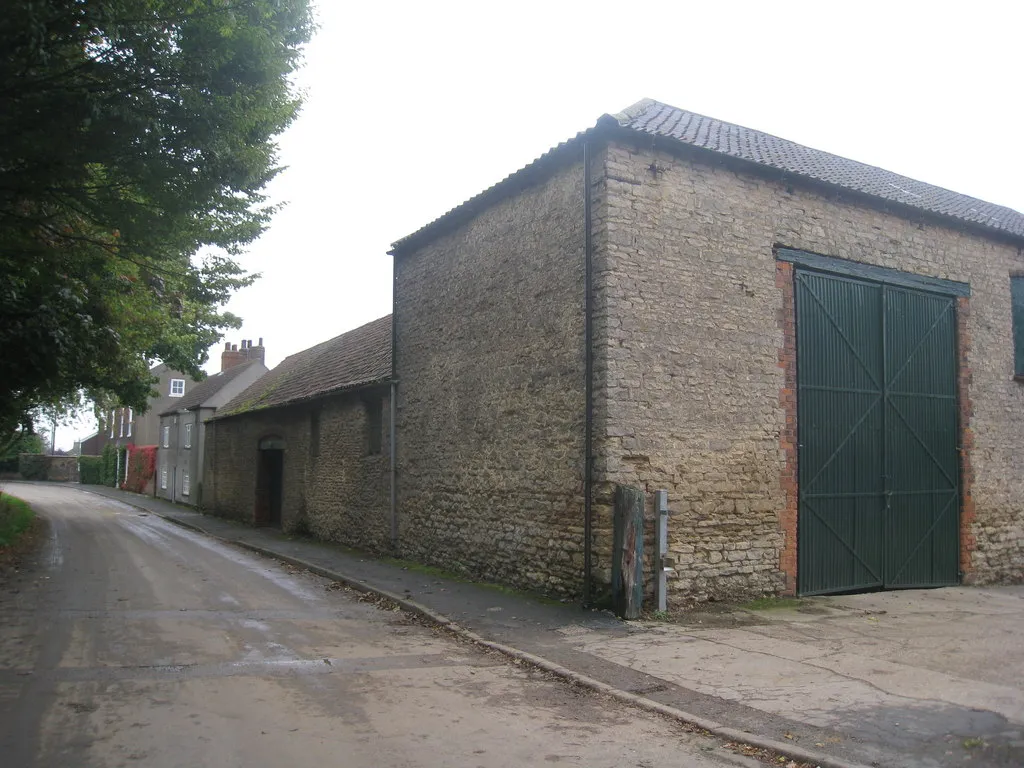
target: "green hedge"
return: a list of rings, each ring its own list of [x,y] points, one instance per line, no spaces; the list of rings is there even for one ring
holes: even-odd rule
[[[79,458],[80,484],[86,484],[103,485],[103,457],[99,456],[82,456]]]
[[[101,484],[109,487],[113,487],[118,479],[117,476],[117,449],[113,444],[109,443],[104,447],[101,458],[102,464]]]

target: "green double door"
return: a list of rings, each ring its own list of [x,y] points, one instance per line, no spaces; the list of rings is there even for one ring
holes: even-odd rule
[[[799,505],[798,530],[798,590],[803,595],[875,588],[903,588],[957,584],[959,577],[959,482],[956,329],[955,298],[892,285],[798,269],[795,273],[797,334]]]

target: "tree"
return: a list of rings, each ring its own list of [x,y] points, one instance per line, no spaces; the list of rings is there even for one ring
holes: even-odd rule
[[[19,455],[24,453],[39,454],[44,453],[44,446],[42,438],[38,435],[29,431],[19,429],[10,435],[0,435],[0,472],[16,472],[18,469]]]
[[[295,118],[301,101],[290,79],[313,29],[307,0],[11,0],[0,17],[0,249],[0,433],[11,433],[36,406],[77,400],[80,392],[143,409],[152,385],[147,371],[153,359],[198,377],[208,349],[240,320],[222,309],[233,292],[255,280],[234,259],[263,231],[274,212],[262,191],[278,172],[276,136]]]

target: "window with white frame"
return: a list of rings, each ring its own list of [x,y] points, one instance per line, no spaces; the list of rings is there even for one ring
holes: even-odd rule
[[[192,448],[192,431],[193,425],[190,423],[184,425],[184,448]]]
[[[182,476],[182,496],[188,496],[190,492],[190,480],[189,473],[185,471]]]
[[[124,409],[118,409],[118,415],[120,416],[119,437],[125,437],[125,416]]]
[[[182,397],[185,392],[185,379],[170,379],[170,391],[169,393],[171,397]]]
[[[109,437],[114,439],[115,423],[115,412],[110,410],[109,415]]]
[[[162,440],[161,444],[163,448],[168,448],[169,446],[170,426],[165,424],[162,428]]]
[[[166,466],[161,468],[161,476],[160,485],[161,489],[165,490],[167,489],[168,473]]]
[[[133,412],[133,408],[128,408],[128,415],[127,434],[128,438],[132,436]]]

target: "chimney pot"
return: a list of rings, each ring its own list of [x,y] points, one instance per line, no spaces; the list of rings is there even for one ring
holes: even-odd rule
[[[242,350],[239,349],[238,345],[227,342],[221,356],[221,372],[245,363],[248,358],[248,353],[247,340],[241,340]]]
[[[263,337],[259,337],[258,345],[259,347],[263,347]]]

